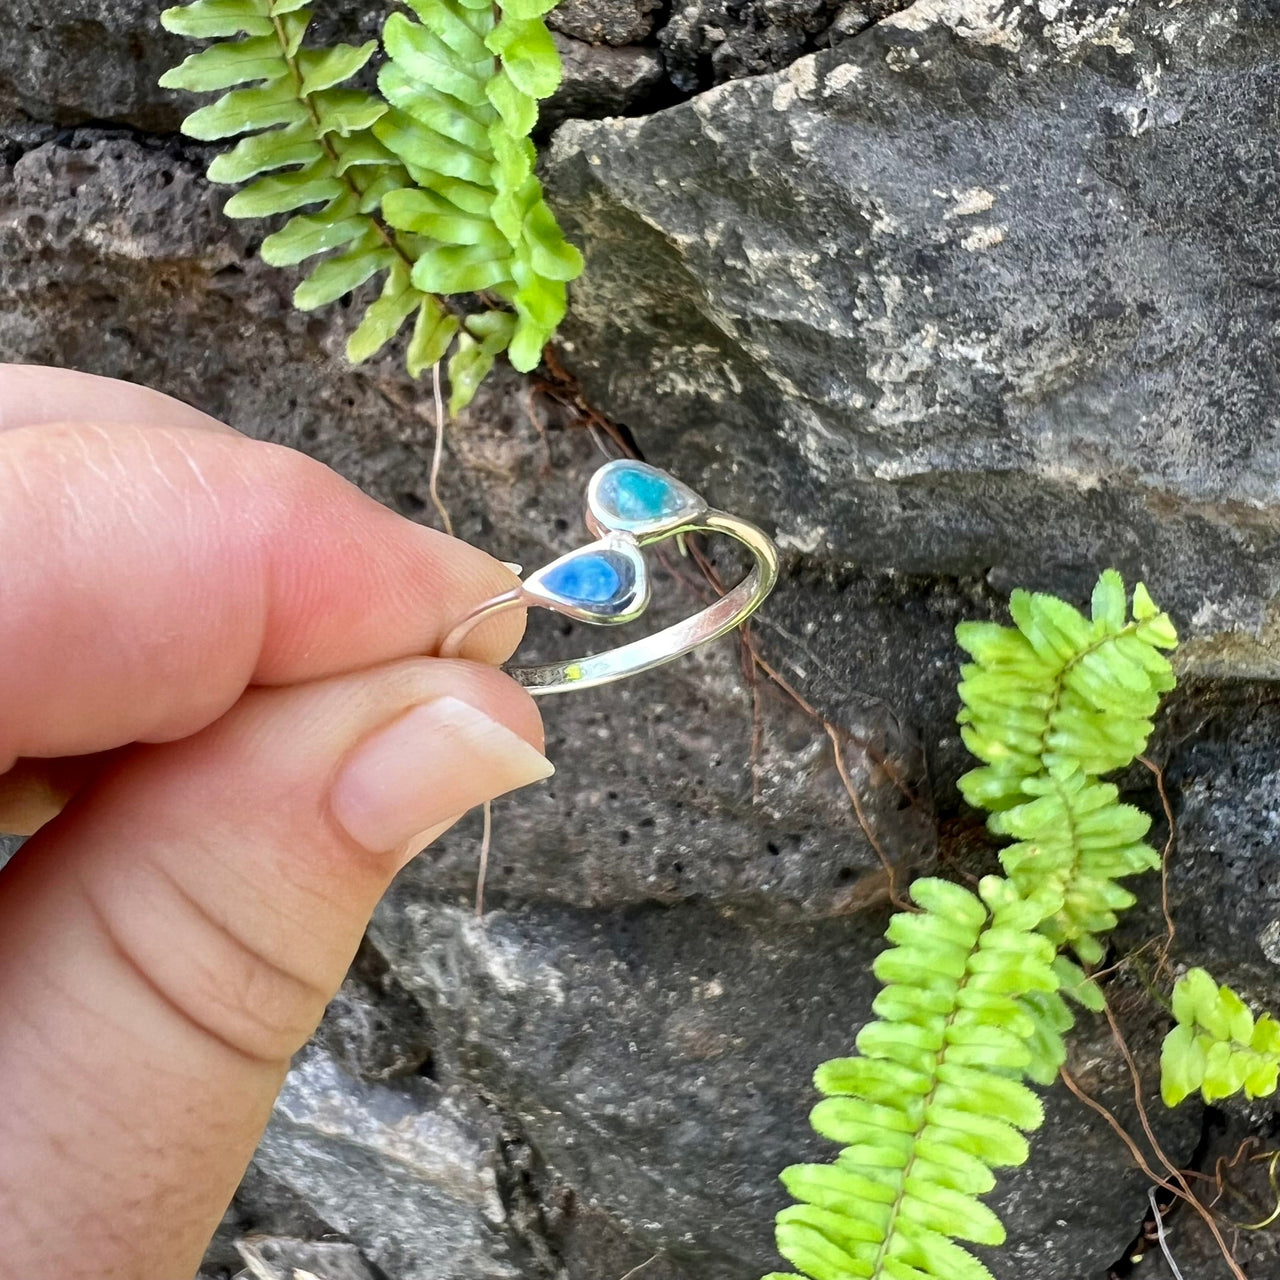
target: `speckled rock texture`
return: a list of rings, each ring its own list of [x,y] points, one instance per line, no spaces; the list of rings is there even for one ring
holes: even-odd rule
[[[557,360],[574,380],[499,373],[449,435],[443,491],[461,535],[530,566],[580,543],[582,488],[601,455],[573,406],[581,396],[656,462],[778,533],[786,576],[754,630],[763,655],[828,722],[853,736],[847,762],[870,831],[901,872],[937,865],[972,875],[993,865],[992,845],[958,800],[954,623],[998,615],[1019,582],[1080,599],[1105,564],[1146,579],[1185,633],[1184,678],[1153,742],[1176,820],[1169,879],[1177,964],[1204,963],[1255,1001],[1280,1009],[1280,460],[1275,387],[1280,10],[1262,0],[925,0],[817,6],[580,0],[557,21],[584,64],[620,70],[578,77],[545,166],[551,197],[588,257]],[[848,1049],[868,1013],[886,909],[882,864],[851,809],[822,726],[769,681],[746,681],[737,647],[726,641],[663,672],[545,706],[555,780],[497,808],[486,918],[472,914],[480,823],[469,819],[405,872],[379,911],[344,989],[290,1077],[265,1140],[204,1264],[206,1280],[617,1280],[650,1258],[643,1280],[751,1280],[779,1264],[769,1241],[781,1167],[828,1150],[805,1127],[815,1063]],[[288,304],[294,280],[253,256],[263,227],[226,221],[202,170],[210,155],[173,132],[187,104],[153,86],[182,46],[158,30],[150,4],[0,0],[0,358],[68,365],[159,386],[259,436],[309,451],[403,514],[429,522],[430,405],[393,355],[355,371],[341,361],[351,306],[303,317]],[[995,1194],[1011,1242],[986,1256],[996,1280],[1100,1280],[1140,1231],[1148,1185],[1104,1122],[1056,1087],[1032,1159]],[[1280,1131],[1270,1105],[1165,1111],[1147,1096],[1169,1155],[1208,1170],[1250,1134],[1272,1147]],[[1074,1075],[1137,1131],[1130,1080],[1104,1023],[1084,1019],[1072,1047]],[[1113,999],[1148,1086],[1165,1021],[1131,966],[1112,979]],[[1208,1234],[1186,1213],[1170,1222],[1171,1247],[1188,1277],[1226,1277]],[[658,566],[657,620],[681,617],[702,599],[699,575],[675,556]],[[1117,959],[1163,936],[1155,877],[1116,937]],[[579,626],[540,618],[526,643],[530,656],[580,652],[594,642]],[[323,7],[325,26],[349,39],[376,30],[380,5],[338,0]],[[1244,1233],[1237,1248],[1252,1280],[1275,1274],[1276,1235]],[[1137,766],[1121,781],[1133,802],[1161,812],[1153,775]],[[617,99],[624,68],[644,67],[642,91]],[[1155,1252],[1132,1275],[1166,1280]]]

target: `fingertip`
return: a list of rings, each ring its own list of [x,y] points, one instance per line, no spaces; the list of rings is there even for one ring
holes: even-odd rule
[[[436,656],[444,639],[459,621],[484,602],[508,594],[520,586],[520,579],[508,565],[483,550],[428,526],[416,525],[426,559],[429,564],[451,563],[453,580],[444,587],[446,598],[457,602],[455,617],[440,619],[441,625],[428,652]],[[468,633],[457,656],[462,660],[499,667],[513,656],[523,638],[527,621],[527,611],[521,608],[506,610],[485,620]],[[393,519],[404,519],[391,513]]]
[[[527,689],[506,673],[483,664],[466,661],[465,666],[475,673],[476,685],[480,698],[477,704],[486,714],[526,741],[541,754],[545,752],[545,727],[538,704]]]

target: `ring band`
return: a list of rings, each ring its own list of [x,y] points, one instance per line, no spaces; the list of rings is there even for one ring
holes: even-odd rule
[[[751,522],[710,507],[692,490],[665,472],[636,460],[621,459],[606,464],[593,475],[588,488],[586,524],[598,541],[569,553],[530,575],[520,586],[478,605],[451,630],[440,649],[441,657],[456,658],[467,635],[482,621],[514,607],[543,607],[594,625],[618,625],[642,616],[650,601],[650,581],[641,548],[689,533],[722,534],[741,542],[756,561],[742,582],[697,614],[645,638],[578,660],[507,668],[509,674],[535,697],[598,686],[658,667],[732,631],[753,614],[772,591],[778,576],[778,553],[772,540]]]

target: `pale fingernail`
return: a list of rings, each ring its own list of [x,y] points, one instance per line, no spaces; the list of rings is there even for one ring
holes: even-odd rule
[[[375,853],[399,849],[421,832],[444,824],[486,801],[553,775],[555,767],[522,737],[469,704],[455,698],[445,697],[414,707],[358,744],[340,770],[330,801],[333,814],[355,841]]]

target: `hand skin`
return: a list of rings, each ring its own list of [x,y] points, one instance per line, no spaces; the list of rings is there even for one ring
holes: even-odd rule
[[[0,831],[35,832],[0,876],[0,1278],[178,1280],[192,1275],[253,1151],[287,1068],[342,980],[372,909],[403,862],[475,804],[548,775],[540,719],[529,697],[498,670],[522,633],[520,616],[496,619],[474,633],[463,662],[428,658],[456,618],[515,580],[487,554],[395,516],[311,458],[247,438],[164,396],[123,384],[55,370],[0,366]]]

